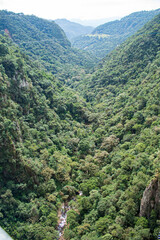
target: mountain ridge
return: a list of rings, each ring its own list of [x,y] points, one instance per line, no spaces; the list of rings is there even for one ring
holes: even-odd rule
[[[160,12],[160,8],[156,10],[150,11],[144,11],[136,12],[122,18],[122,19],[109,22],[99,26],[95,28],[91,35],[85,35],[74,40],[73,46],[82,49],[89,51],[94,54],[100,59],[101,59],[119,45],[141,28],[146,23],[150,20],[156,15]],[[104,38],[103,35],[107,35]]]
[[[85,26],[78,23],[73,22],[66,19],[58,19],[54,20],[64,31],[66,34],[69,40],[72,42],[72,39],[81,35],[88,34],[92,32],[94,28],[89,26]]]
[[[88,68],[92,67],[95,63],[95,59],[92,59],[90,55],[84,52],[71,48],[71,44],[67,38],[63,30],[53,21],[46,20],[32,15],[17,14],[3,10],[0,13],[0,32],[4,34],[6,30],[14,42],[20,46],[29,56],[40,63],[42,68],[44,67],[48,70],[55,74],[59,73],[59,68],[64,69],[64,64],[66,67],[66,71],[75,72],[71,70],[73,64],[75,69],[84,66]],[[62,75],[66,73],[63,72]]]

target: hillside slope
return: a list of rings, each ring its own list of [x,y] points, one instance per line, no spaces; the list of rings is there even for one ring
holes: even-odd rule
[[[134,240],[138,239],[145,240],[157,239],[159,230],[160,210],[159,200],[160,192],[159,188],[160,180],[160,164],[159,160],[160,132],[160,108],[159,104],[160,98],[160,15],[158,15],[141,30],[109,55],[106,58],[92,75],[85,78],[83,83],[77,85],[79,90],[84,93],[85,98],[91,103],[95,112],[96,112],[93,125],[96,149],[98,152],[93,155],[87,156],[82,163],[86,166],[82,167],[84,181],[79,185],[84,194],[80,199],[76,206],[80,212],[80,216],[74,211],[75,219],[80,222],[75,226],[70,217],[68,221],[69,226],[64,233],[67,239],[89,239],[96,240],[107,239]],[[74,216],[71,212],[69,216]]]
[[[129,15],[125,17],[120,20],[117,20],[101,25],[94,29],[94,31],[90,34],[79,37],[74,40],[73,46],[78,48],[81,49],[89,51],[94,54],[100,59],[104,57],[115,48],[120,44],[125,41],[128,37],[132,35],[142,27],[156,15],[160,13],[160,9],[156,9],[158,10],[136,12]]]
[[[71,42],[72,42],[72,38],[73,40],[74,38],[79,36],[82,35],[88,34],[92,32],[94,28],[89,26],[84,26],[80,24],[73,22],[70,21],[66,19],[56,19],[55,22],[63,29],[66,34],[66,35]]]
[[[0,201],[1,207],[0,211],[1,225],[14,239],[30,239],[34,240],[47,239],[57,239],[58,235],[57,228],[58,221],[57,212],[61,204],[62,198],[60,194],[61,189],[69,183],[74,186],[72,182],[72,175],[76,169],[76,165],[73,161],[72,157],[76,158],[74,152],[83,136],[87,134],[88,129],[87,125],[90,111],[86,106],[85,101],[72,90],[63,87],[63,84],[54,77],[51,73],[47,73],[41,69],[27,57],[13,44],[11,40],[5,38],[0,35],[0,120],[0,160],[1,164],[0,173]],[[73,194],[78,192],[73,186]]]
[[[92,67],[95,63],[95,59],[91,58],[88,54],[78,50],[71,48],[71,45],[66,36],[64,32],[54,21],[50,21],[43,19],[37,17],[32,15],[30,16],[22,14],[17,14],[3,10],[4,11],[0,11],[0,31],[2,34],[6,33],[21,49],[25,50],[26,55],[27,54],[35,60],[38,60],[39,63],[48,70],[55,74],[67,75],[75,72],[77,68],[86,69]]]

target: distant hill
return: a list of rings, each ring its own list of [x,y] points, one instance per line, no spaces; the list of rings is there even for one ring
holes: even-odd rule
[[[160,9],[156,9],[158,10],[150,11],[142,11],[133,13],[125,17],[124,17],[120,20],[116,20],[99,26],[93,30],[92,34],[101,34],[118,35],[124,34],[128,35],[132,34],[142,27],[144,27],[142,26],[156,15],[160,13]]]
[[[37,16],[31,15],[18,14],[14,13],[3,10],[0,13],[0,33],[9,35],[8,36],[12,39],[14,43],[18,44],[21,49],[25,50],[25,53],[35,60],[38,60],[39,64],[43,67],[55,74],[60,74],[64,76],[68,72],[72,73],[76,72],[76,69],[83,66],[85,68],[92,67],[96,61],[90,55],[84,52],[71,48],[71,44],[67,38],[64,32],[54,21],[50,21],[36,17]]]
[[[72,42],[72,39],[81,35],[83,35],[88,34],[92,32],[94,28],[89,26],[84,26],[78,23],[72,22],[66,19],[56,19],[55,22],[63,29],[67,36],[70,41]]]
[[[73,19],[72,20],[72,21],[80,24],[84,26],[90,26],[94,28],[99,26],[105,23],[119,19],[121,18],[118,16],[114,17],[105,18],[95,19],[75,19],[77,18]]]
[[[136,12],[129,15],[125,17],[120,20],[117,20],[106,23],[95,28],[91,34],[86,34],[88,35],[81,36],[75,39],[74,40],[73,46],[78,47],[76,48],[83,49],[89,51],[93,53],[100,59],[106,56],[106,55],[120,44],[125,41],[128,37],[132,35],[141,28],[156,15],[160,13],[160,9],[156,9],[158,10]]]

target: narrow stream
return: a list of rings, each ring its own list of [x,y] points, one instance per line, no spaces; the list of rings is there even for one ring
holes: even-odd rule
[[[62,236],[64,228],[66,224],[67,217],[67,213],[70,209],[70,207],[66,204],[63,203],[60,214],[59,223],[58,227],[57,229],[59,233],[59,238],[57,239],[61,240],[63,239]]]
[[[60,211],[59,218],[59,223],[57,229],[59,233],[59,237],[58,240],[64,240],[63,235],[64,227],[66,226],[67,220],[67,212],[71,209],[70,206],[69,207],[67,203],[63,203],[63,204]],[[80,190],[79,195],[79,196],[83,195],[83,194]],[[76,199],[74,196],[72,200],[76,201]]]

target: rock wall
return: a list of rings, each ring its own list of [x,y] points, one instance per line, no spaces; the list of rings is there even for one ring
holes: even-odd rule
[[[150,186],[147,186],[143,194],[143,196],[141,200],[140,212],[140,216],[149,218],[152,210],[155,210],[157,214],[158,217],[160,217],[160,181],[157,176],[156,178],[153,179],[149,185]]]

